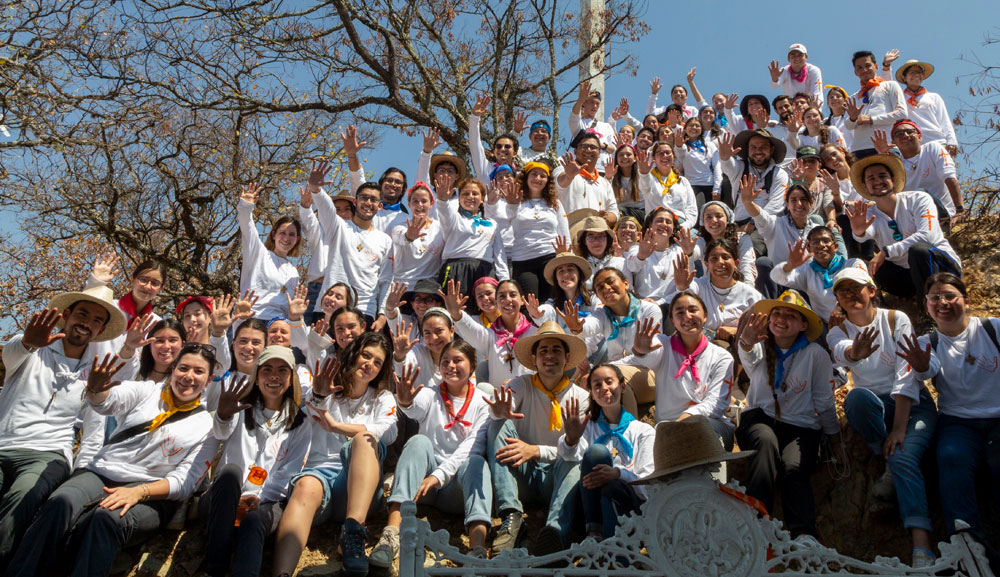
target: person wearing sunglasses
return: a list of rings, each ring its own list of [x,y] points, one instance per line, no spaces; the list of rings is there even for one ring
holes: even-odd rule
[[[926,279],[938,272],[950,272],[961,277],[961,260],[943,234],[934,201],[929,194],[919,191],[904,191],[906,184],[905,171],[901,160],[895,156],[878,154],[859,160],[852,166],[850,176],[855,189],[865,200],[848,203],[844,209],[850,220],[853,235],[860,242],[873,238],[881,251],[869,262],[869,271],[882,289],[899,297],[923,296]]]

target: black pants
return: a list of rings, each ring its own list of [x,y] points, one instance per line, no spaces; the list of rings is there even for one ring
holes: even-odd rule
[[[447,281],[453,280],[460,285],[460,293],[469,298],[466,311],[470,314],[476,314],[480,312],[476,304],[473,289],[474,282],[483,277],[495,275],[494,263],[477,259],[458,258],[460,259],[449,259],[442,264],[438,280],[441,282],[443,291],[447,292]]]
[[[23,449],[8,449],[0,452],[0,574],[2,574],[20,539],[31,523],[36,513],[50,495],[69,475],[70,471],[64,455],[60,452],[38,451]]]
[[[875,275],[874,279],[880,288],[892,294],[906,299],[915,295],[924,296],[924,284],[929,277],[938,272],[951,272],[961,277],[961,268],[945,253],[927,243],[920,242],[911,246],[907,254],[909,269],[888,261],[884,262]]]
[[[524,294],[533,294],[537,296],[539,303],[545,303],[550,297],[551,287],[544,277],[544,269],[547,263],[556,256],[555,252],[533,259],[521,261],[511,261],[512,268],[511,273],[512,277],[520,286]]]
[[[875,250],[875,240],[868,240],[863,242],[859,242],[855,239],[851,228],[850,221],[846,214],[837,214],[836,220],[843,232],[843,237],[848,253],[848,258],[860,258],[866,261],[870,261],[873,258]]]
[[[741,450],[757,450],[756,454],[750,458],[746,493],[762,502],[769,512],[773,510],[776,488],[780,487],[785,518],[785,523],[793,538],[801,534],[817,535],[815,524],[815,508],[810,477],[816,465],[821,432],[788,424],[771,418],[761,409],[750,409],[742,413],[735,435]]]

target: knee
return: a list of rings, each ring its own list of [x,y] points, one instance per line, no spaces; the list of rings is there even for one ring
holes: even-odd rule
[[[958,472],[968,472],[975,468],[976,464],[975,452],[976,448],[946,437],[942,437],[939,441],[936,448],[937,458],[939,470],[943,471]]]
[[[368,431],[364,431],[354,436],[351,441],[351,459],[353,460],[356,454],[370,450],[377,453],[378,440],[372,432]]]
[[[872,409],[877,407],[881,408],[881,402],[873,392],[867,389],[859,387],[856,387],[849,391],[844,400],[844,409],[848,416],[852,413],[860,416],[861,412]]]
[[[601,464],[610,465],[613,463],[610,451],[605,445],[599,444],[592,444],[586,451],[583,458],[583,465],[588,468]]]
[[[308,506],[317,507],[322,501],[324,490],[323,483],[317,478],[310,475],[305,475],[296,481],[289,498],[289,504],[297,506]]]
[[[220,484],[224,486],[230,486],[234,484],[238,487],[242,485],[243,477],[243,472],[241,468],[235,464],[230,463],[221,468],[216,475],[213,485]]]
[[[120,542],[123,538],[123,534],[120,522],[122,518],[120,510],[109,510],[102,507],[97,507],[90,519],[86,527],[87,531],[105,535],[115,535]]]
[[[433,443],[428,436],[421,434],[417,434],[412,436],[409,440],[407,440],[403,448],[403,452],[412,451],[422,451],[433,452]]]

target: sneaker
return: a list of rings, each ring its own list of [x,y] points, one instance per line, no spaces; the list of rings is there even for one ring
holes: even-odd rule
[[[912,561],[911,565],[914,569],[930,567],[936,562],[936,558],[930,550],[922,547],[914,547],[912,551]]]
[[[394,560],[398,557],[400,544],[399,535],[399,528],[391,526],[386,526],[383,531],[380,538],[368,558],[370,564],[379,567],[387,568],[391,566]]]
[[[469,550],[468,555],[471,557],[482,559],[487,559],[487,550],[482,546],[477,546]]]
[[[871,491],[872,495],[877,498],[884,501],[892,501],[895,495],[895,489],[892,475],[890,469],[886,467],[885,471],[876,481],[872,486]]]
[[[539,557],[558,552],[563,550],[562,536],[559,528],[546,525],[540,530],[535,539],[533,554]]]
[[[365,526],[352,519],[346,519],[341,530],[340,546],[342,551],[342,563],[346,577],[366,577],[369,569],[369,563],[365,551],[367,532]]]
[[[501,514],[502,522],[494,538],[492,547],[495,555],[505,550],[512,550],[516,545],[519,537],[523,522],[523,512],[516,510],[508,510]]]

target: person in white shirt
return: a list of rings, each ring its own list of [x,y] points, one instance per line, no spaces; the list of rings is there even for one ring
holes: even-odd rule
[[[165,263],[153,259],[149,259],[139,263],[134,269],[131,278],[130,291],[115,301],[118,307],[125,315],[129,326],[135,318],[150,315],[154,323],[161,319],[153,310],[153,305],[166,283],[168,270]],[[88,289],[102,285],[110,286],[119,271],[118,266],[119,258],[113,251],[95,259],[94,267],[83,288]],[[106,352],[116,352],[120,349],[122,336],[112,341],[103,341],[108,349]]]
[[[605,221],[599,217],[589,216],[582,220],[575,228],[577,232],[574,241],[576,253],[585,259],[589,266],[590,274],[584,279],[587,289],[592,287],[592,273],[606,267],[612,267],[622,271],[626,270],[624,257],[615,254],[615,240],[614,232],[610,229]],[[624,217],[620,223],[631,217]]]
[[[407,209],[403,202],[403,197],[408,185],[406,174],[400,168],[390,167],[383,172],[377,183],[372,183],[372,188],[377,190],[379,199],[381,203],[376,212],[371,219],[374,228],[387,234],[396,226],[404,223],[407,217]],[[348,159],[349,171],[349,196],[356,196],[362,184],[368,183],[364,169],[358,158],[358,152],[367,142],[358,142],[356,126],[351,125],[340,136],[343,142],[344,152]],[[327,164],[321,161],[320,165]]]
[[[750,379],[746,408],[742,411],[735,435],[741,449],[758,451],[750,460],[746,494],[760,500],[768,511],[772,511],[776,492],[780,486],[785,525],[794,539],[814,540],[817,536],[814,502],[810,476],[816,464],[822,432],[831,437],[840,433],[833,393],[832,364],[828,353],[815,341],[823,332],[823,323],[795,290],[787,290],[777,300],[764,300],[756,304],[739,337],[739,357]],[[833,440],[832,445],[839,460],[844,457],[843,447],[839,440]]]
[[[528,129],[528,137],[531,143],[528,148],[520,147],[516,159],[517,166],[523,166],[530,162],[542,162],[555,167],[558,163],[558,156],[554,151],[549,149],[549,145],[551,138],[551,126],[547,120],[540,119],[531,123]],[[515,119],[515,128],[514,132],[519,138],[522,134],[527,115],[519,112]]]
[[[734,214],[731,208],[722,201],[710,201],[703,206],[700,214],[697,235],[687,234],[679,235],[678,241],[687,256],[700,265],[702,271],[708,270],[705,263],[707,244],[716,239],[728,238],[738,249],[738,268],[743,277],[742,281],[754,286],[758,273],[756,266],[756,255],[750,235],[741,232],[734,222]]]
[[[907,117],[915,123],[928,142],[940,142],[952,157],[957,156],[958,150],[958,143],[953,123],[943,99],[939,94],[927,91],[921,84],[935,71],[932,64],[915,60],[908,60],[898,68],[895,77],[899,83],[905,86],[904,91],[907,108]]]
[[[745,176],[752,176],[761,187],[760,194],[755,196],[753,202],[759,207],[774,216],[782,212],[789,181],[787,173],[778,164],[784,161],[787,146],[783,141],[775,137],[766,129],[741,131],[738,135],[724,134],[719,138],[719,155],[723,173],[727,176],[734,187],[738,187]],[[736,203],[734,219],[737,225],[742,226],[748,224],[752,217],[743,203]],[[751,231],[755,251],[758,257],[767,255],[767,248],[759,232],[754,236]]]
[[[722,173],[718,153],[718,147],[708,133],[709,129],[699,117],[687,119],[681,131],[675,131],[674,153],[684,175],[688,180],[695,194],[698,211],[708,201],[721,199]]]
[[[770,120],[771,105],[766,96],[758,94],[748,94],[741,99],[739,105],[740,114],[736,114],[734,110],[739,94],[733,93],[726,99],[725,110],[725,115],[730,132],[734,135],[747,130],[766,129],[776,124]]]
[[[665,295],[673,275],[673,265],[677,256],[683,253],[682,247],[675,242],[677,232],[680,228],[677,216],[666,208],[660,206],[651,211],[647,216],[642,239],[625,256],[625,269],[635,277],[635,292],[640,298],[661,306],[665,304]],[[670,145],[661,145],[669,149]]]
[[[290,479],[300,471],[308,453],[311,437],[311,426],[301,409],[301,385],[295,370],[295,360],[288,346],[268,346],[259,356],[255,370],[250,379],[235,383],[223,392],[213,422],[213,435],[224,447],[209,489],[198,503],[206,525],[205,557],[200,566],[208,575],[252,576],[260,574],[264,543],[279,522]]]
[[[837,301],[833,289],[834,275],[848,268],[867,267],[866,263],[859,259],[849,259],[837,251],[837,244],[832,230],[825,226],[816,226],[809,230],[805,237],[795,241],[788,252],[787,261],[776,263],[771,272],[771,278],[777,285],[793,288],[807,295],[813,308],[825,322],[829,322],[837,307]]]
[[[823,122],[825,126],[837,128],[843,138],[845,150],[851,150],[853,142],[853,130],[849,129],[845,126],[847,106],[848,100],[850,96],[844,88],[834,85],[825,85],[828,89],[826,100],[830,113]]]
[[[671,102],[679,107],[682,113],[682,120],[697,116],[698,111],[697,107],[686,104],[688,96],[688,91],[682,85],[678,84],[672,87],[670,92]],[[667,107],[661,107],[657,106],[658,93],[662,87],[659,77],[655,77],[650,83],[651,93],[647,103],[646,114],[660,115],[664,113]],[[706,103],[699,98],[700,94],[695,87],[693,83],[695,75],[696,69],[692,68],[687,75],[687,80],[692,89],[694,95],[695,93],[699,106]]]
[[[614,125],[596,117],[602,98],[602,93],[590,89],[590,81],[584,81],[579,85],[578,99],[574,104],[568,119],[570,134],[575,137],[582,131],[588,131],[598,136],[599,153],[595,159],[593,169],[597,175],[604,172],[604,167],[615,147],[616,132]],[[571,147],[576,147],[572,143]]]
[[[312,386],[304,395],[307,400],[305,411],[313,420],[311,447],[303,471],[291,479],[289,499],[277,530],[273,569],[276,575],[293,574],[312,526],[328,522],[343,523],[340,540],[346,575],[366,575],[369,568],[365,550],[367,534],[365,523],[367,516],[380,502],[382,469],[386,447],[395,440],[397,433],[396,402],[388,389],[391,370],[392,343],[381,333],[367,332],[356,338],[334,359],[327,359],[314,377]]]
[[[227,330],[237,320],[244,321],[252,315],[252,307],[255,297],[236,299],[226,295],[217,302],[212,297],[202,296],[190,296],[181,301],[175,309],[176,317],[180,318],[186,331],[187,341],[210,345],[216,348],[216,357],[219,362],[215,369],[216,377],[225,374],[225,368],[231,361],[228,343]],[[234,310],[239,303],[241,310],[234,314]],[[254,295],[251,290],[247,295]],[[213,405],[210,409],[215,410]]]
[[[891,134],[892,143],[899,151],[906,173],[906,185],[909,190],[924,190],[933,197],[942,217],[942,225],[954,225],[961,221],[965,208],[954,160],[940,142],[923,142],[923,136],[918,126],[911,120],[900,120],[892,127]],[[875,131],[874,143],[880,154],[892,154],[884,131]]]
[[[900,159],[892,155],[874,155],[858,161],[851,167],[851,179],[856,190],[865,200],[850,204],[846,209],[855,238],[862,240],[874,239],[881,250],[869,263],[869,269],[876,281],[883,290],[904,298],[922,294],[926,279],[936,272],[953,272],[961,275],[961,260],[941,231],[936,207],[929,194],[922,192],[903,192],[906,185],[905,171]]]
[[[274,222],[266,242],[261,241],[254,223],[252,214],[263,187],[255,182],[243,187],[237,206],[237,212],[241,235],[242,264],[240,282],[240,293],[253,290],[258,298],[253,308],[254,315],[267,319],[279,316],[288,317],[286,293],[292,291],[299,282],[299,275],[296,267],[287,259],[297,257],[303,240],[301,223],[296,217],[282,216]]]
[[[811,96],[818,106],[823,106],[823,91],[822,73],[819,67],[807,62],[808,54],[805,45],[798,43],[790,45],[787,54],[789,65],[781,68],[777,61],[771,61],[769,68],[772,89],[781,89],[784,95],[793,96],[797,93],[805,93]]]
[[[530,371],[510,380],[508,384],[497,388],[493,399],[490,403],[492,420],[488,426],[486,451],[494,486],[494,500],[502,523],[493,541],[493,553],[514,547],[520,534],[525,501],[529,500],[549,506],[545,524],[536,536],[534,554],[540,556],[561,550],[565,545],[567,536],[562,531],[569,511],[564,502],[580,478],[579,464],[558,460],[558,441],[563,432],[563,413],[561,408],[571,397],[583,404],[588,397],[586,391],[571,382],[564,372],[578,365],[586,359],[586,346],[580,338],[565,333],[556,323],[548,322],[543,324],[534,335],[521,338],[514,347],[517,361]],[[518,492],[518,479],[531,489],[529,494]]]
[[[637,164],[639,171],[639,187],[645,202],[645,210],[648,215],[657,208],[666,208],[676,216],[681,227],[690,228],[696,224],[698,212],[698,201],[688,179],[674,171],[674,156],[673,139],[669,142],[656,142],[648,152],[642,151],[637,154]]]
[[[394,332],[393,368],[396,374],[401,374],[406,366],[414,366],[423,373],[421,381],[429,386],[441,384],[442,378],[439,368],[444,347],[454,340],[455,332],[454,323],[448,311],[441,307],[433,307],[425,312],[417,325],[414,338],[402,331]]]
[[[1000,318],[968,316],[969,297],[966,285],[960,278],[950,273],[937,273],[928,279],[925,287],[927,311],[935,323],[937,330],[918,339],[908,339],[900,345],[905,359],[913,370],[915,379],[920,382],[931,377],[938,392],[938,419],[936,429],[936,452],[946,532],[950,535],[956,532],[956,520],[961,520],[971,526],[973,532],[986,542],[977,498],[976,483],[977,472],[987,463],[994,497],[1000,497],[1000,475],[997,440],[1000,433],[1000,379],[996,378],[1000,353],[997,336],[1000,331]]]
[[[636,162],[637,148],[631,144],[621,144],[605,166],[605,177],[611,183],[617,205],[623,217],[631,216],[640,220],[645,216],[644,202],[640,193],[638,168]]]
[[[910,532],[913,543],[913,567],[925,566],[934,560],[930,533],[932,529],[924,481],[920,466],[923,455],[932,442],[937,415],[935,403],[927,389],[916,379],[899,346],[914,335],[910,321],[904,312],[879,308],[875,305],[876,286],[864,267],[853,266],[842,269],[834,278],[833,291],[847,318],[829,331],[827,339],[835,364],[850,370],[853,386],[843,403],[848,422],[865,440],[873,454],[887,461],[886,473],[871,488],[876,497],[884,500],[891,497],[894,486],[904,527]]]
[[[819,108],[810,105],[802,112],[802,127],[797,134],[789,134],[789,142],[795,150],[802,146],[810,146],[819,149],[827,143],[831,143],[847,150],[848,145],[844,139],[840,129],[835,126],[826,125]]]
[[[877,65],[873,54],[868,51],[860,51],[853,54],[852,61],[855,74],[861,82],[861,89],[848,101],[847,108],[848,117],[845,121],[845,126],[853,132],[852,152],[858,160],[877,153],[871,145],[874,129],[881,127],[890,127],[897,121],[907,117],[907,110],[902,87],[896,82],[884,79],[876,75]]]
[[[435,277],[440,270],[445,239],[440,221],[431,217],[434,208],[435,196],[427,183],[417,182],[407,193],[406,200],[411,215],[404,224],[393,227],[389,233],[393,242],[393,282],[415,284],[418,280]]]
[[[396,466],[391,495],[388,500],[388,520],[380,538],[370,556],[371,565],[389,568],[399,553],[399,529],[402,519],[400,508],[405,501],[428,502],[445,512],[463,514],[469,537],[469,555],[485,558],[487,533],[492,524],[492,485],[489,466],[485,458],[487,425],[490,419],[490,407],[485,396],[473,380],[476,366],[476,351],[469,343],[459,340],[447,344],[441,352],[439,368],[442,380],[434,384],[423,385],[428,382],[418,367],[408,366],[396,376],[396,397],[400,412],[420,423],[419,433],[411,436],[403,448]]]
[[[547,283],[552,287],[552,298],[542,304],[533,294],[526,295],[526,310],[537,325],[547,321],[553,321],[568,330],[560,315],[555,311],[568,312],[570,304],[576,309],[578,317],[583,318],[592,314],[596,305],[596,300],[586,284],[591,276],[591,267],[585,259],[570,252],[558,254],[547,266],[544,275]],[[588,342],[588,356],[596,349]]]
[[[848,258],[861,258],[867,262],[873,258],[875,249],[875,244],[873,240],[858,242],[853,235],[850,225],[850,221],[845,212],[847,203],[862,199],[854,188],[850,178],[850,167],[855,161],[853,155],[844,148],[828,143],[820,148],[820,155],[823,167],[820,172],[820,177],[830,191],[834,207],[837,213],[836,219],[841,231]]]
[[[596,131],[579,131],[569,145],[575,152],[567,152],[562,159],[562,165],[554,170],[552,175],[556,181],[556,187],[566,213],[569,214],[581,209],[591,209],[597,211],[600,216],[608,221],[609,227],[613,227],[620,214],[612,187],[609,182],[598,173],[597,164],[602,139]]]
[[[84,411],[83,384],[94,359],[94,343],[116,339],[126,329],[126,317],[112,301],[113,293],[109,287],[100,286],[83,291],[57,295],[46,309],[32,316],[23,333],[10,339],[2,349],[5,381],[0,397],[0,464],[4,472],[4,482],[0,492],[0,572],[6,568],[17,545],[39,508],[53,491],[69,476],[73,459],[74,423]],[[94,414],[84,426],[86,432],[101,420]],[[60,324],[62,331],[51,334]]]
[[[85,400],[97,414],[116,417],[120,426],[89,465],[53,492],[24,535],[21,545],[12,559],[7,574],[21,577],[58,574],[64,563],[72,575],[109,575],[118,552],[127,544],[135,544],[151,537],[201,482],[218,450],[218,442],[211,436],[212,418],[200,403],[201,394],[211,377],[215,358],[212,346],[189,342],[182,350],[175,363],[168,383],[160,388],[147,381],[113,381],[113,376],[122,366],[117,357],[106,356],[101,363],[94,358],[86,381]],[[65,550],[66,540],[72,529],[71,549]]]
[[[569,399],[563,407],[565,432],[558,441],[558,455],[560,460],[568,462],[580,462],[580,480],[577,486],[581,499],[573,501],[572,506],[581,503],[586,536],[601,539],[612,537],[618,525],[618,517],[639,513],[641,505],[647,496],[643,487],[630,484],[653,471],[653,448],[655,433],[650,425],[639,420],[622,405],[622,395],[626,381],[616,365],[602,364],[592,368],[588,376],[590,399],[585,418],[581,416],[581,401],[574,397]],[[572,528],[568,524],[561,529],[568,534]]]

